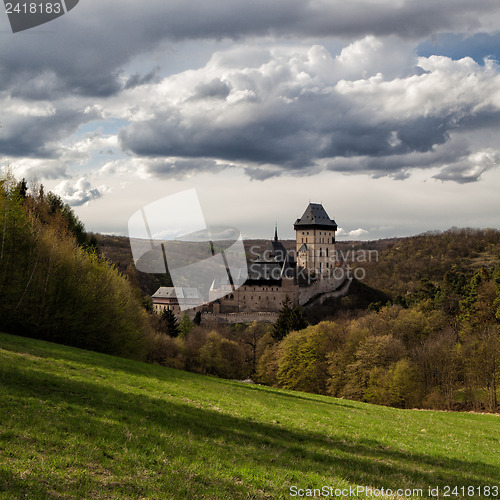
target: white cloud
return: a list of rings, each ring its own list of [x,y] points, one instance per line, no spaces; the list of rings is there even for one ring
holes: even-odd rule
[[[69,181],[63,181],[56,186],[54,190],[56,194],[60,195],[63,200],[71,206],[80,206],[88,203],[92,200],[98,199],[110,189],[104,185],[93,188],[87,177],[80,177],[74,185]]]
[[[358,229],[350,231],[351,232],[347,233],[349,237],[357,239],[362,237],[368,234],[368,231],[361,228],[358,228]]]

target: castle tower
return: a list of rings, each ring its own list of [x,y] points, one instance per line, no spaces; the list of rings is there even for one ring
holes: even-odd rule
[[[322,204],[310,203],[301,218],[297,219],[294,225],[294,229],[296,232],[296,243],[297,267],[321,275],[328,275],[330,271],[335,267],[335,233],[337,229],[337,223],[332,219],[330,219]]]

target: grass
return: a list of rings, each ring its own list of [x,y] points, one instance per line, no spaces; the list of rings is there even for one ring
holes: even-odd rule
[[[428,487],[498,485],[500,476],[500,419],[497,415],[400,410],[297,392],[292,392],[202,376],[34,340],[0,334],[0,499],[96,498],[129,499],[150,498],[154,499],[199,498],[227,499],[248,498],[290,498],[290,487],[317,488],[327,485],[336,488],[357,487],[423,489],[423,496],[428,497]],[[418,491],[403,498],[419,498]]]

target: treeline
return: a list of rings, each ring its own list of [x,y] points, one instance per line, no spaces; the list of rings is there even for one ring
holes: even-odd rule
[[[139,358],[145,357],[150,329],[146,313],[140,304],[140,294],[134,291],[127,279],[100,257],[95,248],[95,241],[87,235],[82,224],[68,205],[53,193],[45,194],[42,185],[35,194],[29,192],[25,180],[18,182],[9,173],[0,179],[0,331],[47,340],[83,348],[130,357]]]

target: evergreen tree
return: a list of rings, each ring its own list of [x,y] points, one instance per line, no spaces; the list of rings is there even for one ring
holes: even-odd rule
[[[301,309],[296,305],[291,311],[289,319],[289,331],[299,331],[307,327],[307,324],[305,320]]]
[[[193,320],[194,325],[200,326],[202,317],[201,315],[201,311],[197,311]]]
[[[303,316],[301,309],[297,306],[293,308],[291,306],[291,301],[289,297],[286,297],[282,304],[282,308],[277,320],[274,325],[272,333],[273,338],[278,341],[282,340],[287,335],[292,331],[296,331],[304,329],[307,325]]]
[[[19,181],[16,187],[16,190],[18,194],[23,200],[26,199],[28,189],[27,182],[25,178],[24,178],[20,181]]]
[[[275,340],[280,341],[289,333],[288,327],[291,310],[290,306],[291,302],[289,298],[290,297],[286,297],[282,304],[282,308],[276,321],[273,328],[272,335]]]
[[[174,314],[172,310],[166,308],[162,313],[162,321],[164,329],[164,332],[168,335],[172,337],[177,337],[179,334],[179,325],[177,319]]]

